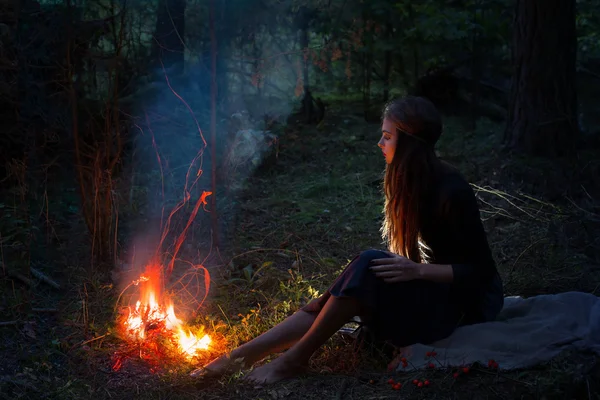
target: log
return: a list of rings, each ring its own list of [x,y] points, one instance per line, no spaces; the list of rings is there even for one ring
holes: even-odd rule
[[[30,267],[30,271],[32,275],[36,277],[36,278],[49,285],[58,290],[59,289],[61,288],[59,284],[44,274],[40,271],[32,267]]]

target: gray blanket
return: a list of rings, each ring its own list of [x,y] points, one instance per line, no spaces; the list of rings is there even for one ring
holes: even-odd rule
[[[495,360],[501,369],[513,369],[530,367],[550,360],[565,350],[591,351],[600,354],[600,298],[589,293],[577,292],[567,292],[554,295],[541,295],[525,299],[520,297],[506,297],[504,307],[496,321],[461,327],[456,330],[450,337],[430,345],[417,344],[403,349],[402,353],[409,364],[407,368],[426,369],[431,361],[437,367],[449,367],[467,365],[477,362],[488,365],[489,360]],[[436,351],[435,360],[427,356],[427,352]],[[400,372],[405,369],[401,362],[397,368]]]

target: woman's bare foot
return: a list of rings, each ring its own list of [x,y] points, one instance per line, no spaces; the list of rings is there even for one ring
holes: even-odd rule
[[[306,364],[293,363],[286,359],[285,355],[282,355],[271,362],[255,369],[245,378],[247,381],[258,384],[271,384],[297,375],[303,372],[306,368]]]
[[[226,354],[212,361],[208,364],[189,373],[192,377],[215,378],[219,378],[225,374],[237,372],[244,368],[245,364],[243,357],[236,357],[232,354]]]
[[[290,316],[280,323],[266,332],[248,342],[233,350],[230,355],[221,356],[203,367],[197,369],[190,374],[194,377],[220,377],[228,373],[232,373],[251,366],[270,354],[277,353],[286,350],[299,340],[310,328],[315,320],[316,316],[308,312],[300,311]]]

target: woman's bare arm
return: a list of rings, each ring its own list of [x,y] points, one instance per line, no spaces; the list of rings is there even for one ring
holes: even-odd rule
[[[422,279],[440,283],[452,283],[454,279],[453,269],[451,265],[429,264],[420,264],[420,279]]]

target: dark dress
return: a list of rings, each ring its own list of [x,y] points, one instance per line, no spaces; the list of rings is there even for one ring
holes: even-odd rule
[[[458,172],[452,171],[441,175],[423,203],[423,218],[420,236],[429,249],[429,262],[433,264],[450,264],[453,270],[453,283],[449,284],[418,280],[390,284],[375,276],[369,268],[370,260],[389,257],[386,253],[376,250],[367,250],[355,257],[322,297],[314,300],[302,308],[305,312],[318,313],[330,297],[352,297],[358,299],[365,311],[360,317],[376,341],[386,342],[402,347],[417,343],[427,344],[447,337],[460,325],[472,324],[495,319],[503,305],[503,292],[502,283],[492,256],[480,216],[477,201],[471,187]]]

